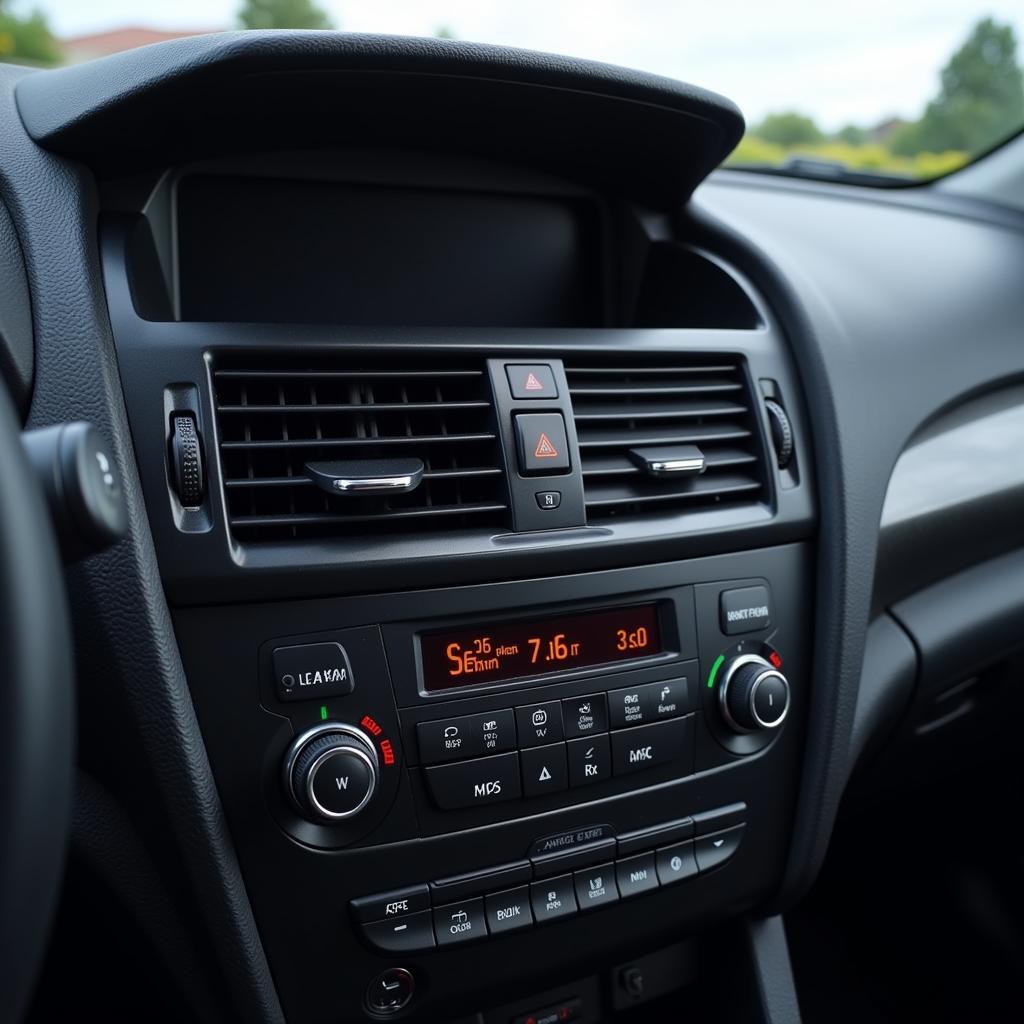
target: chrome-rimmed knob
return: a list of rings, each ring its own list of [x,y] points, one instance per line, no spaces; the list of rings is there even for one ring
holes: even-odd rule
[[[372,801],[379,779],[378,755],[370,738],[356,727],[341,723],[325,723],[302,734],[292,742],[285,757],[284,776],[286,789],[293,803],[308,819],[322,823],[335,824],[357,816]]]
[[[719,689],[719,704],[722,716],[730,728],[740,733],[748,733],[779,728],[787,716],[790,702],[790,691],[788,681],[782,673],[762,657],[755,655],[741,655],[726,664]]]

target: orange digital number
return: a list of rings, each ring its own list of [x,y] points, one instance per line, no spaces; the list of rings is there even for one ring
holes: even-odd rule
[[[531,664],[537,663],[537,661],[542,642],[540,638],[528,638],[528,642],[531,646]]]

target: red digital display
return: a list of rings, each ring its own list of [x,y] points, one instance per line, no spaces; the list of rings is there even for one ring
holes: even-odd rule
[[[663,653],[656,604],[647,604],[522,622],[480,626],[459,631],[424,634],[420,639],[425,688],[432,691],[511,680],[581,667],[616,663]]]

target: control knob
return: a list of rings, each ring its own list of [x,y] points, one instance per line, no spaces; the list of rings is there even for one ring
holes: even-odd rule
[[[303,733],[292,742],[285,759],[285,785],[293,801],[306,818],[321,823],[334,824],[357,816],[371,801],[377,786],[379,769],[376,751],[371,740],[359,729],[342,723],[327,723]]]
[[[779,728],[788,713],[790,698],[789,684],[784,675],[768,661],[758,655],[743,655],[733,659],[724,666],[719,693],[720,710],[727,724],[740,734]]]

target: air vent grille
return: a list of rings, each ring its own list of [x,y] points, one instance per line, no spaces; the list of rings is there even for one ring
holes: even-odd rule
[[[507,500],[489,383],[481,362],[413,364],[397,357],[391,360],[277,361],[272,365],[217,365],[213,372],[221,466],[231,530],[242,540],[264,540],[390,532],[421,532],[501,525],[506,520]],[[314,484],[304,469],[307,463],[328,460],[375,460],[404,457],[421,458],[425,469],[422,482],[412,491],[384,496],[331,495]]]
[[[744,372],[739,362],[727,358],[703,359],[689,357],[681,361],[631,359],[617,364],[607,360],[566,364],[581,455],[588,520],[674,513],[760,499],[765,491],[764,456]],[[637,448],[670,448],[695,445],[706,459],[703,474],[653,477],[639,467],[629,453]]]

